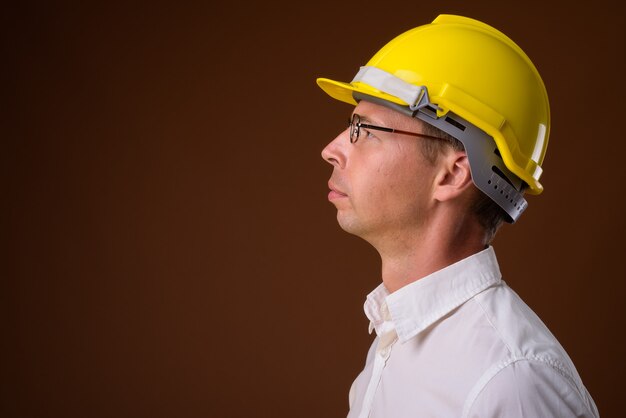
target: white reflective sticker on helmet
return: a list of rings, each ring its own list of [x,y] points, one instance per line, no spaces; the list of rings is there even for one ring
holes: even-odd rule
[[[422,98],[425,92],[425,87],[411,84],[397,77],[392,74],[378,68],[371,66],[362,66],[351,82],[362,82],[371,86],[385,93],[396,97],[402,100],[411,106],[418,104]]]

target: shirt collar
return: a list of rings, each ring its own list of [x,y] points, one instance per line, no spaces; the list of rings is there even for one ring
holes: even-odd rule
[[[390,294],[382,282],[378,287],[367,296],[364,306],[364,310],[367,317],[370,321],[369,328],[370,335],[374,329],[379,336],[383,334],[384,323],[389,322],[391,318],[385,298]]]
[[[378,335],[392,322],[400,341],[404,342],[413,337],[441,318],[479,293],[501,281],[501,275],[493,247],[490,247],[405,286],[390,295],[384,284],[379,285],[375,290],[368,295],[364,308],[366,315],[370,321],[370,332],[375,328]]]

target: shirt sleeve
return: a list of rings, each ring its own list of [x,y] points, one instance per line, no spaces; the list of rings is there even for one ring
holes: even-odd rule
[[[584,387],[580,388],[561,371],[547,363],[528,361],[518,361],[508,365],[500,370],[480,388],[475,398],[469,406],[465,415],[469,418],[493,418],[498,417],[519,418],[542,417],[546,418],[557,417],[567,418],[572,417],[598,418],[599,414],[593,401]]]

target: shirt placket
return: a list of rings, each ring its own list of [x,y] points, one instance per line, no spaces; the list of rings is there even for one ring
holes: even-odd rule
[[[368,418],[371,412],[374,399],[382,377],[383,372],[387,362],[390,357],[393,345],[398,338],[389,314],[386,303],[381,306],[381,315],[384,319],[384,323],[379,327],[380,331],[379,340],[376,349],[372,373],[364,398],[359,418]]]

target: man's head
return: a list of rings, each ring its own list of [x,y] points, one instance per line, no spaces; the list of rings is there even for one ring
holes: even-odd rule
[[[475,192],[470,207],[470,213],[483,213],[478,217],[486,229],[494,232],[501,219],[514,222],[527,206],[522,194],[526,191],[537,195],[543,189],[539,181],[549,133],[549,105],[544,85],[532,62],[517,45],[502,33],[481,22],[458,16],[441,15],[430,24],[405,32],[388,43],[360,70],[351,83],[344,83],[318,78],[318,85],[332,97],[355,105],[366,102],[380,105],[407,117],[406,123],[419,118],[419,130],[443,138],[439,143],[427,140],[412,145],[420,147],[426,161],[432,164],[452,152],[463,152],[470,166],[473,183],[482,193]],[[412,138],[403,138],[403,143]]]
[[[452,216],[466,212],[474,200],[476,194],[472,184],[469,164],[465,151],[456,148],[445,138],[445,134],[428,138],[428,124],[375,103],[363,100],[354,108],[353,119],[356,114],[362,126],[357,137],[350,127],[338,135],[322,152],[323,158],[333,165],[333,173],[329,182],[330,191],[329,198],[338,209],[337,218],[342,228],[371,242],[382,239],[392,240],[408,233],[418,235],[442,213]],[[429,153],[433,146],[430,141],[444,143],[435,153]],[[387,132],[379,128],[387,128],[396,132]]]
[[[463,146],[458,140],[424,122],[379,105],[364,100],[359,103],[353,112],[352,125],[357,117],[362,127],[357,134],[348,127],[323,149],[322,157],[334,167],[329,184],[331,191],[329,197],[338,209],[337,219],[343,229],[370,241],[386,237],[396,237],[408,231],[418,235],[425,224],[431,222],[434,215],[443,209],[445,214],[457,218],[466,214],[483,227],[485,232],[484,244],[490,241],[505,215],[499,207],[472,185],[469,163]],[[388,128],[397,132],[387,132],[378,128]]]

